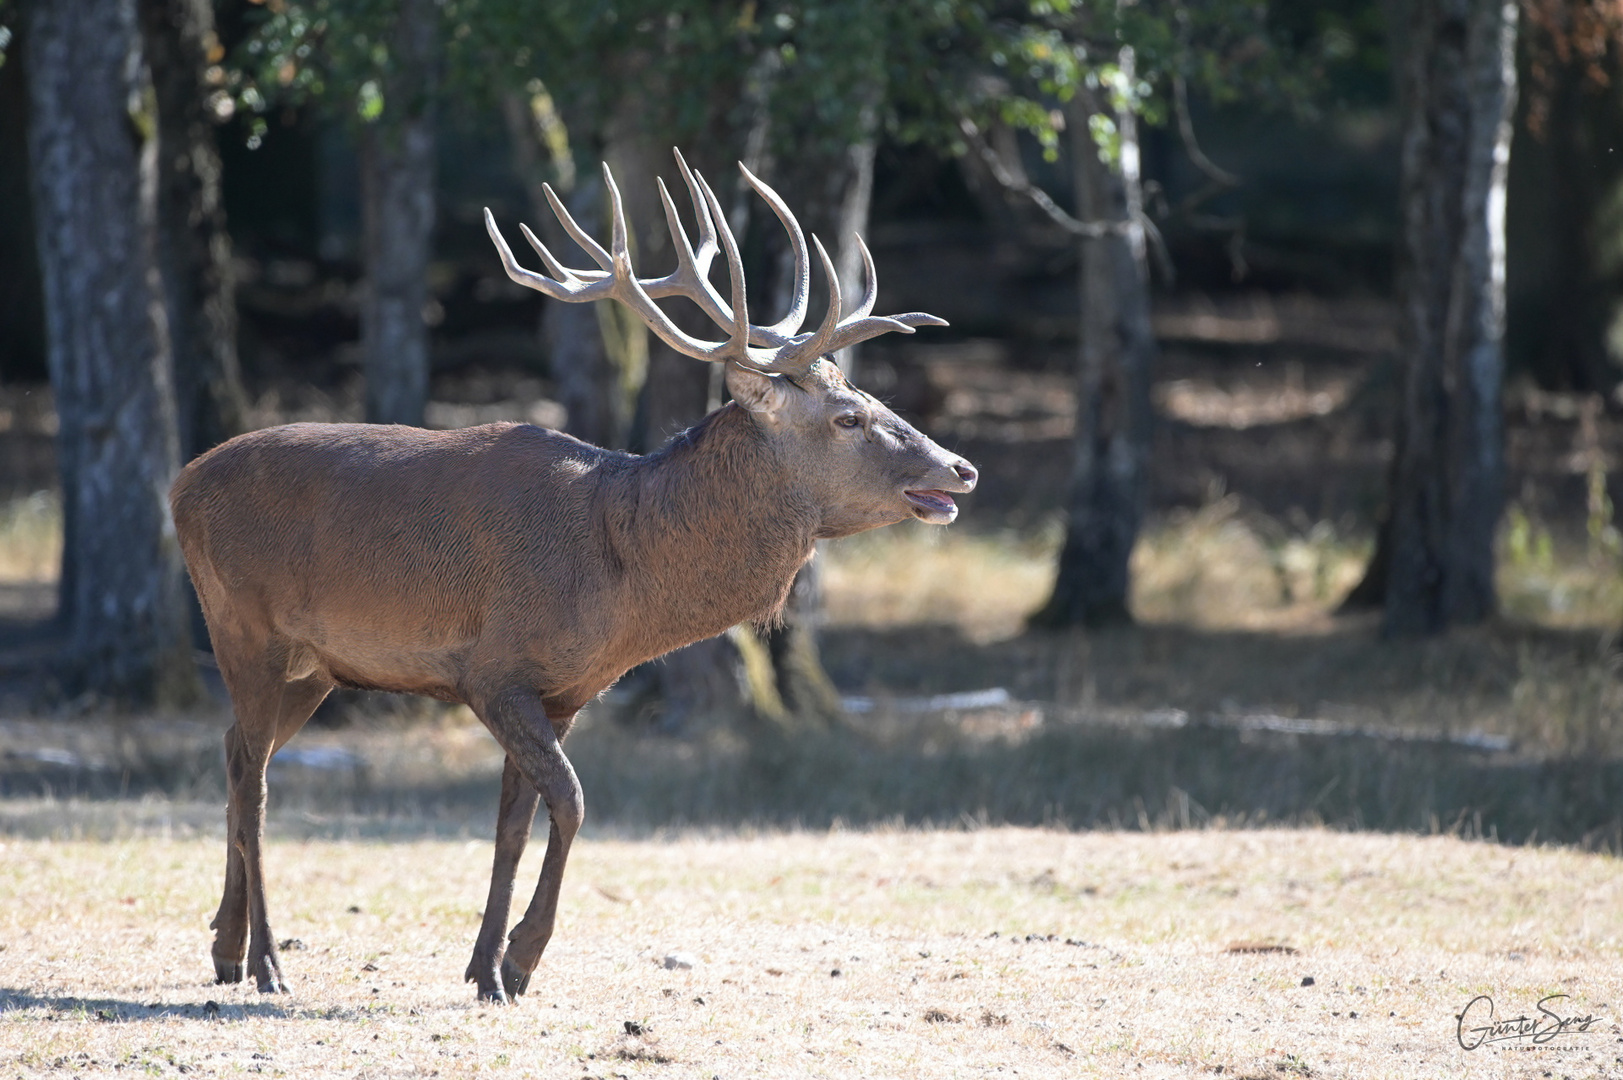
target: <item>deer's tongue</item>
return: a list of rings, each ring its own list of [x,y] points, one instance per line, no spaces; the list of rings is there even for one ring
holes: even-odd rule
[[[950,521],[957,515],[957,507],[951,495],[945,491],[933,489],[905,491],[905,495],[915,508],[916,512],[923,511],[918,515],[926,520],[942,518]]]

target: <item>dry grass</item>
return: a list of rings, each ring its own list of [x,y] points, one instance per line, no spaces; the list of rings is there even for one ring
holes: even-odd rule
[[[480,1008],[460,979],[482,902],[488,842],[273,843],[268,856],[276,932],[304,943],[283,956],[296,993],[269,1001],[244,988],[210,986],[205,923],[216,901],[221,857],[216,842],[139,839],[122,844],[6,842],[0,862],[0,1073],[7,1075],[226,1075],[714,1077],[1169,1076],[1281,1077],[1616,1076],[1623,991],[1623,875],[1610,857],[1467,842],[1288,831],[1077,835],[1028,829],[581,841],[565,885],[560,928],[529,996],[517,1009]],[[1597,1031],[1526,1052],[1460,1049],[1453,1017],[1481,993],[1492,994],[1502,1015],[1563,992],[1562,1012],[1599,1015]],[[698,966],[667,971],[664,956],[689,952]]]
[[[1138,618],[1154,623],[1176,623],[1206,629],[1322,628],[1337,605],[1359,580],[1371,549],[1366,539],[1344,537],[1329,523],[1320,522],[1304,532],[1293,531],[1266,517],[1242,514],[1242,501],[1229,495],[1193,512],[1177,512],[1146,529],[1132,557],[1133,609]]]
[[[958,626],[971,641],[984,642],[1013,636],[1020,631],[1027,616],[1041,604],[1052,584],[1054,557],[1058,549],[1058,532],[1031,537],[1003,534],[988,535],[959,529],[948,530],[910,523],[827,544],[823,553],[826,618],[834,626],[894,627],[903,625],[942,624]]]
[[[1371,551],[1370,537],[1346,532],[1326,521],[1295,529],[1265,515],[1247,512],[1241,499],[1227,495],[1195,511],[1174,511],[1147,524],[1132,558],[1132,610],[1143,623],[1215,630],[1270,630],[1317,633],[1332,627],[1332,613],[1361,577]],[[1051,590],[1061,535],[1057,524],[1032,535],[992,534],[904,525],[830,544],[824,553],[827,617],[832,626],[881,628],[912,624],[944,624],[959,627],[967,639],[980,644],[1015,636]],[[1550,531],[1513,510],[1501,535],[1498,586],[1505,617],[1522,625],[1564,629],[1615,629],[1623,606],[1623,562],[1609,549],[1553,542]]]
[[[1144,622],[1230,629],[1293,628],[1322,624],[1359,578],[1370,550],[1367,540],[1343,536],[1325,522],[1296,534],[1266,518],[1242,513],[1240,500],[1228,496],[1196,512],[1177,512],[1148,525],[1134,554],[1132,609]],[[902,526],[830,544],[824,554],[826,611],[830,625],[881,628],[912,624],[953,624],[972,642],[983,643],[1014,637],[1051,591],[1061,536],[1058,526],[1027,536]]]
[[[59,574],[62,543],[62,517],[60,499],[56,495],[42,492],[0,505],[0,583],[13,584],[53,582]]]
[[[1619,535],[1609,513],[1595,515],[1589,523],[1590,535],[1586,544],[1558,544],[1548,527],[1529,517],[1520,507],[1512,506],[1501,533],[1498,585],[1503,610],[1511,617],[1538,625],[1566,628],[1596,626],[1616,629],[1623,614],[1623,556],[1619,550]]]

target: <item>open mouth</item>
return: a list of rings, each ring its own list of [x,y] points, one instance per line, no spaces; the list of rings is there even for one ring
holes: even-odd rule
[[[929,490],[912,490],[904,491],[904,495],[912,505],[914,515],[921,520],[933,524],[943,524],[952,522],[957,517],[958,507],[950,494],[944,491],[933,489]]]

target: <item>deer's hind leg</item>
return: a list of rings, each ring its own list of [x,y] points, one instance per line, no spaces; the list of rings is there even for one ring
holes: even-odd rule
[[[531,834],[534,816],[541,799],[540,794],[521,773],[513,757],[509,755],[505,759],[496,832],[494,860],[488,898],[472,957],[465,973],[465,980],[477,983],[479,999],[497,1002],[509,1001],[502,985],[500,970],[506,943],[507,922],[510,915],[518,866]]]
[[[212,951],[218,982],[241,982],[245,973],[253,976],[260,992],[279,992],[286,989],[267,915],[262,853],[266,796],[266,770],[271,755],[302,727],[332,687],[318,675],[287,681],[287,665],[280,649],[262,648],[248,652],[216,637],[216,655],[237,716],[225,737],[228,795],[227,818],[227,866],[221,904],[211,926],[216,931]]]
[[[500,991],[512,1000],[525,992],[553,931],[561,882],[572,842],[584,819],[584,799],[576,774],[562,750],[561,737],[573,721],[573,712],[554,721],[534,692],[515,689],[474,707],[476,712],[508,754],[508,765],[504,768],[503,805],[497,831],[511,849],[510,859],[498,850],[490,895],[503,901],[500,922],[493,921],[490,909],[481,928],[480,946],[486,945],[486,934],[499,934],[504,924],[519,852],[524,849],[519,834],[527,839],[528,812],[534,809],[535,798],[524,793],[526,786],[544,800],[549,813],[549,837],[537,888],[525,915],[513,929],[500,964]],[[499,1000],[497,989],[479,978],[481,996]],[[494,949],[482,955],[476,948],[476,960],[488,954],[494,967]],[[508,772],[516,773],[512,787],[508,782]],[[521,797],[509,802],[509,792]],[[474,976],[484,974],[469,967]]]

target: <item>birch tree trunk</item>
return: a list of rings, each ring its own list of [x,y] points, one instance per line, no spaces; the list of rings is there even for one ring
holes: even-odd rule
[[[58,443],[67,523],[59,613],[69,634],[68,684],[113,700],[137,704],[187,702],[199,692],[192,658],[184,569],[167,509],[167,491],[180,464],[167,318],[157,257],[158,135],[155,95],[142,55],[135,0],[55,0],[34,5],[27,40],[33,197],[45,301],[49,362],[59,423]]]
[[[1069,121],[1078,217],[1085,221],[1120,223],[1118,231],[1080,238],[1080,312],[1076,421],[1066,534],[1052,596],[1031,620],[1040,627],[1101,626],[1129,622],[1129,561],[1143,516],[1151,426],[1150,385],[1157,351],[1150,320],[1145,232],[1139,222],[1141,199],[1136,119],[1128,111],[1114,117],[1121,141],[1117,166],[1102,161],[1089,126],[1089,116],[1102,110],[1091,94],[1077,94]],[[1131,72],[1131,52],[1123,50],[1124,67]]]
[[[237,321],[229,239],[221,196],[221,164],[206,106],[211,90],[206,71],[219,60],[212,7],[208,0],[139,0],[143,42],[156,93],[159,145],[158,246],[175,372],[175,389],[181,456],[186,460],[245,430],[246,401],[237,352]]]
[[[400,0],[389,43],[392,68],[383,88],[384,114],[363,132],[361,152],[364,257],[368,283],[361,312],[367,422],[422,425],[428,393],[430,340],[423,316],[429,298],[427,277],[435,215],[435,102],[438,88],[439,10],[434,0]]]
[[[1400,280],[1407,365],[1392,482],[1384,630],[1390,635],[1429,633],[1487,618],[1495,609],[1493,539],[1502,504],[1503,464],[1501,404],[1505,256],[1503,218],[1514,99],[1517,8],[1506,0],[1416,0],[1409,10],[1408,49],[1402,74],[1404,109],[1402,184],[1404,227]]]

